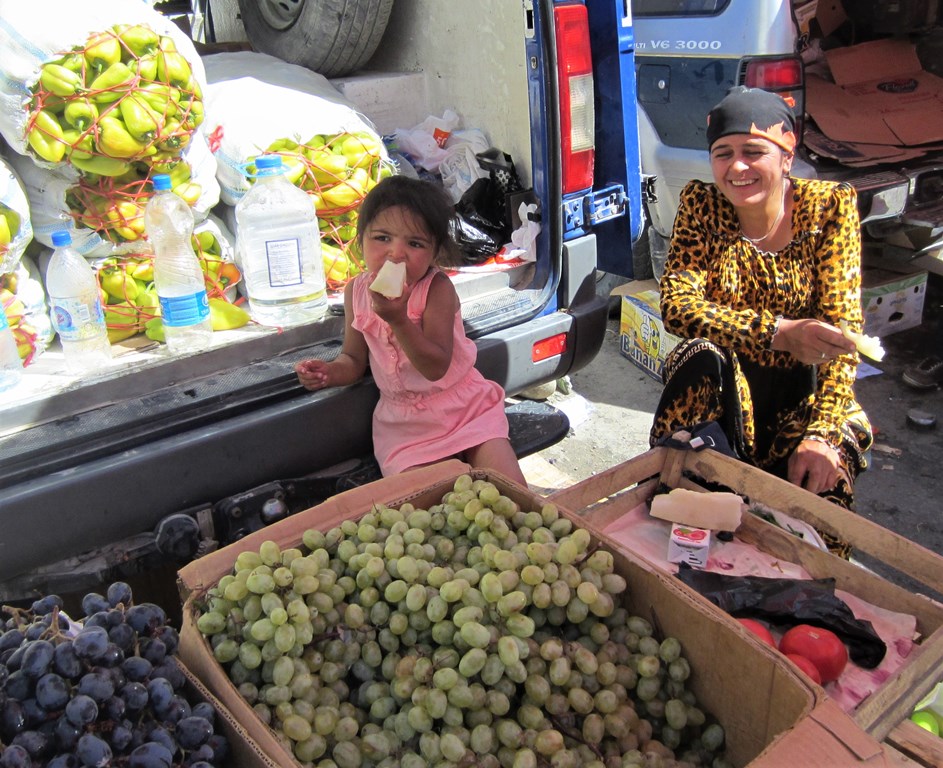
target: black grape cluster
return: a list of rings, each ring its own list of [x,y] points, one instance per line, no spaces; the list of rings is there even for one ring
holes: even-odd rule
[[[75,624],[63,611],[63,600],[54,594],[40,598],[27,609],[5,608],[0,630],[0,768],[74,768],[114,766],[124,768],[209,768],[223,765],[230,747],[224,736],[215,732],[215,710],[209,703],[189,700],[185,676],[174,657],[180,640],[161,606],[146,602],[134,605],[130,585],[118,581],[109,586],[105,595],[90,592],[81,600],[85,620]]]

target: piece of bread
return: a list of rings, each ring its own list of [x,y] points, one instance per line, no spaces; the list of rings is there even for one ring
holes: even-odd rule
[[[380,269],[370,286],[370,289],[381,294],[390,299],[399,298],[402,294],[405,285],[406,275],[406,262],[396,262],[386,261]]]

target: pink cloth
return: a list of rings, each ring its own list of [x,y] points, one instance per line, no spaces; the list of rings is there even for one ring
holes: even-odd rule
[[[902,668],[913,649],[916,630],[916,618],[912,615],[894,612],[872,604],[843,590],[835,589],[835,595],[847,604],[856,618],[870,621],[875,632],[887,645],[887,653],[876,669],[865,669],[850,661],[839,679],[825,686],[825,691],[844,711],[851,712],[865,699],[879,689],[882,684]],[[621,545],[642,557],[658,568],[672,574],[677,572],[679,565],[667,562],[670,523],[650,516],[647,505],[642,503],[605,527],[604,532]],[[811,579],[810,574],[799,565],[771,556],[740,540],[722,542],[712,537],[706,570],[733,576],[758,576],[772,578]],[[783,632],[782,628],[770,627],[777,643]]]
[[[353,282],[353,327],[362,333],[368,345],[370,371],[382,395],[373,415],[374,454],[384,475],[396,474],[412,467],[445,459],[494,438],[508,438],[508,424],[504,409],[504,391],[498,384],[484,378],[474,367],[477,354],[475,343],[466,336],[460,311],[455,314],[452,360],[448,372],[438,381],[429,381],[413,366],[387,323],[373,312],[365,274]],[[430,287],[438,269],[433,268],[414,286],[407,305],[408,319],[417,324],[421,323]]]

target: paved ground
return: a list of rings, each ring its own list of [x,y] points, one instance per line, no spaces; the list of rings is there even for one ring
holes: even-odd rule
[[[907,425],[907,411],[913,408],[932,413],[943,423],[943,389],[922,393],[908,388],[901,380],[901,372],[932,352],[943,353],[943,278],[931,274],[922,326],[885,337],[883,341],[887,354],[880,366],[882,373],[857,381],[856,392],[877,430],[872,469],[862,475],[857,483],[858,513],[943,555],[943,425],[921,432]],[[523,461],[526,475],[533,486],[562,487],[648,450],[648,429],[662,387],[619,353],[618,320],[612,319],[601,354],[587,367],[571,376],[572,394],[555,393],[549,401],[569,413],[572,431],[563,441]],[[886,573],[903,584],[907,581]]]

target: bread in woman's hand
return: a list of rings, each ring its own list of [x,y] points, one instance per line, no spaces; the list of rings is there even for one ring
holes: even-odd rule
[[[881,361],[885,354],[885,352],[878,337],[858,333],[849,329],[845,320],[841,320],[839,326],[844,336],[855,343],[858,351],[862,354],[876,361]]]

